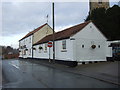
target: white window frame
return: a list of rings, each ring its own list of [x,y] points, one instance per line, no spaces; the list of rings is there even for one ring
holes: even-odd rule
[[[62,48],[61,52],[67,52],[67,41],[66,40],[62,40]],[[65,45],[65,46],[64,47],[64,45]]]
[[[62,49],[65,50],[66,50],[66,40],[62,40]]]

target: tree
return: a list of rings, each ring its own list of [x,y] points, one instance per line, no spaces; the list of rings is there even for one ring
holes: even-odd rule
[[[109,40],[120,40],[120,7],[116,5],[114,5],[114,6],[106,10],[105,8],[100,8],[94,9],[91,13],[91,15],[89,12],[89,14],[85,21],[92,20],[93,22],[101,31],[108,39]]]

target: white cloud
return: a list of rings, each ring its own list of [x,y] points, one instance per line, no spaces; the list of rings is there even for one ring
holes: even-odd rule
[[[55,11],[55,21],[56,27],[64,26],[72,24],[76,24],[84,21],[84,20],[88,14],[88,2],[84,3],[85,2],[81,3],[55,3],[55,8],[56,6]]]
[[[27,33],[25,32],[26,33],[17,34],[10,36],[0,36],[0,45],[7,46],[11,46],[15,48],[18,48],[19,46],[19,40]]]
[[[49,14],[49,23],[52,27],[52,18],[51,16],[52,12],[51,3],[30,3],[32,2],[27,3],[23,2],[25,3],[18,2],[14,3],[6,2],[8,3],[3,3],[3,13],[2,11],[3,17],[2,16],[3,20],[3,35],[9,35],[13,34],[22,33],[26,30],[32,30],[45,23],[46,23],[46,15]],[[82,22],[84,17],[85,19],[88,10],[85,10],[85,9],[88,4],[86,3],[83,4],[79,3],[55,3],[55,13],[56,19],[55,17],[56,23],[56,28],[61,26],[66,25],[77,23],[79,23],[81,20]]]
[[[3,17],[3,30],[4,34],[3,32],[4,36],[6,33],[4,32],[8,31],[11,33],[7,33],[7,35],[9,34],[13,34],[10,32],[19,33],[23,32],[27,29],[30,28],[32,30],[37,27],[46,22],[45,18],[47,10],[46,10],[49,5],[49,3],[20,3],[16,5],[15,3],[15,5],[12,3],[3,3],[3,13],[2,11]]]

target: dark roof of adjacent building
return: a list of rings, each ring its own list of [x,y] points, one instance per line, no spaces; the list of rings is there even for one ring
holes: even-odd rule
[[[111,47],[120,47],[120,42],[113,42],[108,46]]]
[[[48,24],[46,22],[45,24],[39,27],[25,35],[22,39],[18,40],[20,41],[28,37],[38,31],[46,25]]]
[[[74,26],[61,31],[55,33],[54,36],[54,40],[57,41],[55,40],[60,40],[70,38],[70,37],[78,32],[84,28],[87,24],[91,22],[92,21],[87,21],[87,22],[79,24]],[[52,41],[53,39],[53,34],[51,34],[47,36],[42,39],[33,45],[36,45],[48,42],[48,41]]]

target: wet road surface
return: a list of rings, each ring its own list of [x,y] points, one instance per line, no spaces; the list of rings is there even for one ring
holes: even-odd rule
[[[0,59],[0,90],[1,90],[2,86],[2,79],[3,81],[2,76],[2,61]]]
[[[118,86],[116,85],[101,81],[88,77],[81,75],[79,75],[67,72],[50,67],[38,64],[23,60],[3,60],[2,64],[4,73],[6,78],[8,81],[9,82],[2,86],[5,88],[118,88]]]

